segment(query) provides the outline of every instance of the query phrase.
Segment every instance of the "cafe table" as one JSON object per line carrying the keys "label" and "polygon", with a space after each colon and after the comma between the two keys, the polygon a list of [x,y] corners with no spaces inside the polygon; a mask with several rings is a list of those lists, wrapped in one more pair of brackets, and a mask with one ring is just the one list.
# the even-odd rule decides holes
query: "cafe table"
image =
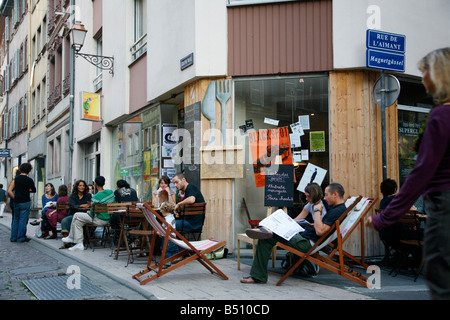
{"label": "cafe table", "polygon": [[[132,231],[138,231],[141,233],[147,231],[148,233],[149,225],[145,217],[140,209],[136,207],[136,204],[130,203],[117,203],[113,204],[108,204],[108,213],[111,215],[118,215],[120,222],[120,226],[119,237],[117,246],[116,251],[115,258],[117,261],[120,251],[127,251],[128,257],[128,263],[132,262],[131,260],[132,254],[126,233],[132,234]],[[122,248],[122,244],[123,242],[126,248]],[[140,235],[139,233],[134,235]]]}

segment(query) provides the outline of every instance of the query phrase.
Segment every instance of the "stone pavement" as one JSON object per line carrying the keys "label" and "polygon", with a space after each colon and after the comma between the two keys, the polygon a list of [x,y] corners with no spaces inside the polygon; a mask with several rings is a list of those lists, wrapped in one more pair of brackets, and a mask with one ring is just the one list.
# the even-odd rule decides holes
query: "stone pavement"
{"label": "stone pavement", "polygon": [[58,249],[62,244],[62,240],[44,240],[34,237],[35,227],[28,225],[28,236],[32,239],[27,243],[9,243],[11,214],[6,212],[0,222],[0,284],[0,299],[19,300],[37,299],[20,282],[27,279],[62,276],[70,265],[78,267],[82,275],[106,291],[103,295],[81,297],[76,300],[138,300],[147,299],[170,300],[297,300],[361,300],[384,299],[429,299],[427,289],[421,276],[416,283],[411,276],[400,275],[395,278],[382,274],[382,290],[370,290],[329,272],[324,272],[314,279],[291,277],[278,287],[275,285],[284,270],[279,267],[279,261],[274,269],[270,268],[269,281],[264,285],[245,285],[238,282],[241,278],[249,274],[251,263],[251,250],[247,250],[248,255],[241,260],[241,270],[237,270],[237,263],[234,257],[214,261],[217,267],[228,276],[230,280],[224,280],[208,271],[200,264],[194,261],[159,278],[145,285],[141,285],[131,276],[145,268],[146,258],[140,258],[127,266],[126,256],[121,255],[117,261],[112,257],[110,248],[98,248],[81,251],[71,251]]}

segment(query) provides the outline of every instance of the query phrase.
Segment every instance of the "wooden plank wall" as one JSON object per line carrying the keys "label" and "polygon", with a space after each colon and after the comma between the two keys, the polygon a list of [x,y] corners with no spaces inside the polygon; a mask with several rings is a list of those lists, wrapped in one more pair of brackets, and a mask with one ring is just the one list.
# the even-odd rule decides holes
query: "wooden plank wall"
{"label": "wooden plank wall", "polygon": [[[207,204],[205,223],[202,235],[202,239],[214,238],[218,240],[225,240],[227,243],[227,247],[231,252],[233,248],[233,202],[233,179],[205,179],[201,177],[201,191]],[[194,82],[186,87],[184,97],[186,106],[190,105],[196,102],[202,101],[210,81],[223,80],[214,78],[212,79],[202,79]],[[226,109],[226,128],[232,128],[232,98],[227,102]],[[220,104],[216,99],[216,127],[220,130],[221,120],[221,108]],[[201,117],[202,121],[201,127],[201,131],[204,132],[210,128],[209,120],[205,118],[202,113]],[[209,136],[202,137],[202,148],[207,143]],[[231,143],[233,137],[227,137],[227,141]]]}
{"label": "wooden plank wall", "polygon": [[[381,198],[379,186],[383,178],[382,165],[381,108],[374,103],[372,95],[373,85],[379,76],[379,72],[359,71],[336,71],[330,72],[330,133],[331,173],[332,181],[341,183],[346,191],[346,196],[353,196],[360,195]],[[386,109],[386,126],[388,177],[398,180],[398,157],[397,106],[393,105]],[[384,248],[378,237],[378,232],[371,229],[365,228],[365,251],[367,256],[384,254]],[[360,232],[359,227],[349,239],[346,248],[351,254],[360,255]],[[379,200],[375,207],[379,207]]]}

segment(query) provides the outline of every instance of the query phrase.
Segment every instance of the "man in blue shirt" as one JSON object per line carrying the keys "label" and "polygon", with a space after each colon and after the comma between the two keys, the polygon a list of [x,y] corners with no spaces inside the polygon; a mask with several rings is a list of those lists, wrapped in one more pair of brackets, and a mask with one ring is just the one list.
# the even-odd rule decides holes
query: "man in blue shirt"
{"label": "man in blue shirt", "polygon": [[328,232],[334,223],[346,210],[344,195],[344,188],[339,183],[332,183],[326,187],[324,199],[328,203],[327,212],[322,221],[322,205],[317,203],[314,207],[314,224],[296,235],[288,241],[274,234],[272,238],[259,240],[256,248],[256,252],[250,274],[251,275],[240,280],[241,283],[267,283],[268,273],[267,267],[271,255],[273,246],[278,242],[284,243],[302,252],[306,252],[312,247],[313,243],[320,239],[321,236]]}

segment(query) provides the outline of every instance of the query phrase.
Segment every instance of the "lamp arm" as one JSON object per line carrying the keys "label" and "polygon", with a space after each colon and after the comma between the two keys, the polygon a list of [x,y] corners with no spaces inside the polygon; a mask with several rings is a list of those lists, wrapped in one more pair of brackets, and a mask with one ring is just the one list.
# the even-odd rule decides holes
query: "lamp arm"
{"label": "lamp arm", "polygon": [[93,65],[103,70],[108,70],[110,74],[114,74],[114,57],[102,56],[89,54],[81,53],[77,51],[75,51],[75,57],[76,57],[80,56]]}

